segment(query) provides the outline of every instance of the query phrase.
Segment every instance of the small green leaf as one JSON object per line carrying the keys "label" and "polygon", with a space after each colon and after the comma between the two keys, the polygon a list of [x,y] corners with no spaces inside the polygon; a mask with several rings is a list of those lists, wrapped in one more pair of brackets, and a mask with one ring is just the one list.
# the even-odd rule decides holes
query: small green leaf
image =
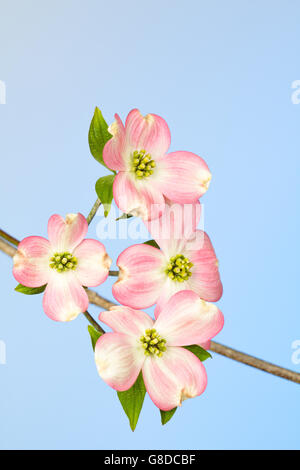
{"label": "small green leaf", "polygon": [[91,339],[93,350],[95,350],[95,347],[98,340],[102,335],[103,333],[100,332],[96,330],[93,326],[89,325],[88,328],[88,329]]}
{"label": "small green leaf", "polygon": [[22,293],[28,295],[34,295],[42,293],[46,289],[46,285],[40,286],[42,287],[32,288],[28,287],[21,285],[23,284],[18,284],[15,289],[16,292]]}
{"label": "small green leaf", "polygon": [[185,346],[184,348],[190,351],[198,357],[202,362],[209,358],[212,358],[211,354],[207,351],[198,345],[191,345],[189,346]]}
{"label": "small green leaf", "polygon": [[175,413],[177,409],[176,407],[169,411],[166,411],[160,410],[161,417],[161,421],[162,425],[164,425],[172,418]]}
{"label": "small green leaf", "polygon": [[107,175],[109,176],[100,177],[96,183],[95,187],[97,195],[104,207],[104,214],[106,218],[109,213],[110,209],[113,198],[113,184],[115,177],[115,175]]}
{"label": "small green leaf", "polygon": [[91,123],[88,136],[90,149],[91,153],[96,160],[107,168],[104,162],[103,157],[103,149],[107,141],[111,139],[112,135],[108,131],[108,126],[99,108],[96,107]]}
{"label": "small green leaf", "polygon": [[129,420],[130,426],[133,432],[135,430],[139,417],[143,404],[146,391],[143,379],[142,373],[140,373],[134,385],[130,389],[126,391],[118,392],[118,397],[125,412]]}
{"label": "small green leaf", "polygon": [[155,240],[150,240],[143,243],[146,244],[156,248],[160,249],[159,245],[157,244]]}

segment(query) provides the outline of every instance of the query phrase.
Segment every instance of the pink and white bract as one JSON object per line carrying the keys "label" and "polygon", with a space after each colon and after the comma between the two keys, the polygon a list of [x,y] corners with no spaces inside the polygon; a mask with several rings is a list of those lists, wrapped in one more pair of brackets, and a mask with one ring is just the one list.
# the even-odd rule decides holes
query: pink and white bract
{"label": "pink and white bract", "polygon": [[203,394],[207,384],[207,377],[205,369],[201,362],[193,353],[182,347],[198,343],[202,344],[208,341],[222,329],[224,322],[223,314],[215,305],[207,303],[199,298],[193,291],[183,291],[174,295],[163,308],[158,319],[154,322],[146,313],[123,306],[113,308],[100,314],[99,319],[111,328],[114,332],[105,334],[99,338],[95,348],[95,360],[99,374],[106,383],[116,390],[121,391],[128,390],[135,382],[140,372],[142,372],[146,389],[155,405],[161,409],[166,411],[178,406],[187,398],[191,398]]}
{"label": "pink and white bract", "polygon": [[113,189],[114,198],[117,205],[125,213],[139,216],[145,220],[155,219],[163,213],[165,205],[165,198],[182,204],[195,202],[205,193],[208,188],[211,177],[210,171],[202,158],[190,152],[180,151],[167,154],[171,140],[170,132],[167,124],[164,119],[154,114],[148,114],[144,118],[138,110],[134,109],[128,115],[124,126],[119,116],[115,115],[116,121],[109,127],[109,131],[113,136],[105,145],[103,153],[104,162],[109,168],[118,172],[114,182]]}
{"label": "pink and white bract", "polygon": [[83,286],[91,287],[98,286],[106,280],[111,262],[103,244],[96,240],[84,239],[88,230],[88,225],[84,215],[78,214],[68,214],[65,221],[60,215],[53,215],[48,221],[48,233],[49,241],[43,237],[33,236],[23,239],[18,246],[18,250],[14,258],[13,274],[17,281],[25,286],[33,288],[40,287],[47,284],[43,300],[44,311],[52,319],[58,321],[69,321],[74,319],[81,313],[87,310],[89,302],[87,294]]}
{"label": "pink and white bract", "polygon": [[113,286],[113,296],[122,304],[134,308],[147,308],[157,303],[155,313],[157,317],[161,309],[168,299],[177,292],[188,289],[197,293],[200,298],[213,302],[219,300],[222,294],[222,287],[218,267],[218,262],[214,249],[208,236],[205,232],[196,229],[200,216],[200,204],[184,206],[177,204],[170,206],[166,204],[166,209],[162,217],[146,224],[150,232],[161,249],[145,244],[137,244],[126,249],[118,256],[117,263],[120,271],[118,280]]}

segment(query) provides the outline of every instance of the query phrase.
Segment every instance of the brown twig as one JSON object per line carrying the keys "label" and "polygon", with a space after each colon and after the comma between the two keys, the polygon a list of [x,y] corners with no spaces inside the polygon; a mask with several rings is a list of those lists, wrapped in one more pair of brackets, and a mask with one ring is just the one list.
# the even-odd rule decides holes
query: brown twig
{"label": "brown twig", "polygon": [[111,270],[113,271],[109,271],[109,276],[118,277],[119,275],[119,271],[117,270]]}
{"label": "brown twig", "polygon": [[1,237],[6,240],[10,243],[16,246],[18,246],[19,242],[18,240],[10,235],[4,231],[0,229],[0,237]]}
{"label": "brown twig", "polygon": [[274,375],[294,382],[300,384],[300,374],[293,371],[273,364],[236,350],[215,342],[212,340],[210,350],[226,357],[258,369]]}
{"label": "brown twig", "polygon": [[[300,384],[300,374],[288,369],[286,369],[241,352],[223,345],[216,342],[212,341],[210,350],[226,357],[274,375]],[[90,303],[98,306],[106,310],[116,305],[116,304],[102,297],[94,291],[87,289],[87,291]],[[0,239],[0,250],[12,257],[16,253],[17,249],[5,241]],[[102,328],[95,321],[88,312],[84,312],[86,317],[97,330],[103,332]]]}
{"label": "brown twig", "polygon": [[0,238],[0,250],[2,251],[11,257],[12,257],[16,254],[17,250],[15,247],[5,241]]}
{"label": "brown twig", "polygon": [[112,307],[118,305],[104,298],[94,291],[89,289],[87,289],[87,292],[90,303],[100,307],[104,309],[104,310],[108,310]]}

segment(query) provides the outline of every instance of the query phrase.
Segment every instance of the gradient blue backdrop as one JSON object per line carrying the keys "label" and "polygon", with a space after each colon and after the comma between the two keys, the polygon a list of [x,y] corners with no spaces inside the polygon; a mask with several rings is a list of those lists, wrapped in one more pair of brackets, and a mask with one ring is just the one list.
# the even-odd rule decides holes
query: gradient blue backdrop
{"label": "gradient blue backdrop", "polygon": [[[0,0],[0,77],[7,85],[7,105],[0,105],[0,168],[1,227],[19,238],[32,234],[45,235],[48,217],[53,213],[88,212],[95,199],[94,183],[106,171],[89,154],[87,134],[94,107],[98,105],[110,123],[116,111],[124,118],[131,108],[138,106],[143,113],[152,112],[163,115],[172,131],[172,150],[190,150],[205,157],[213,174],[212,184],[205,198],[205,226],[213,241],[220,261],[225,294],[219,304],[225,315],[226,323],[218,341],[300,372],[300,366],[291,362],[291,343],[300,337],[299,300],[299,137],[300,107],[291,102],[291,83],[299,77],[299,23],[300,5],[297,0],[159,1],[84,1],[72,0],[32,1]],[[97,377],[84,317],[69,324],[55,324],[43,314],[40,297],[26,297],[14,292],[15,282],[11,273],[11,260],[1,253],[1,288],[0,338],[7,344],[7,365],[0,365],[0,448],[111,449],[299,448],[299,386],[218,356],[207,362],[209,384],[204,397],[187,401],[167,426],[161,427],[158,413],[147,398],[135,433],[131,432],[115,393]],[[113,259],[132,242],[116,240],[105,244]],[[98,290],[111,299],[112,280]],[[96,237],[97,219],[88,233]],[[96,315],[100,309],[91,307],[90,311]]]}

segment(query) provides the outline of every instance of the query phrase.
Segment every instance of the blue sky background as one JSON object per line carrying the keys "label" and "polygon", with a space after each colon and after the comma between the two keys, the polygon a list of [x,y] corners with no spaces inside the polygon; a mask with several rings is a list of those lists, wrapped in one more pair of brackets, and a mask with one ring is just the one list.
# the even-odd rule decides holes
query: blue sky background
{"label": "blue sky background", "polygon": [[[0,173],[1,227],[20,239],[31,234],[46,235],[47,218],[54,213],[80,212],[87,214],[95,199],[94,182],[107,172],[89,154],[87,134],[94,107],[98,104],[109,123],[116,111],[124,118],[132,107],[162,115],[168,121],[172,134],[171,150],[190,150],[205,158],[213,174],[211,186],[205,197],[205,227],[212,239],[218,254],[225,294],[219,303],[227,322],[217,341],[300,372],[300,366],[292,363],[292,341],[300,339],[299,290],[299,141],[300,105],[291,104],[292,82],[300,78],[299,55],[299,2],[295,0],[161,1],[84,1],[72,0],[32,1],[0,0],[0,77],[7,85],[6,105],[0,105]],[[26,297],[14,292],[15,282],[11,273],[11,259],[0,253],[1,287],[0,339],[7,345],[7,365],[0,365],[0,448],[101,449],[164,449],[299,448],[300,386],[217,356],[207,362],[209,385],[204,396],[186,402],[167,426],[161,427],[158,413],[147,397],[135,434],[131,432],[115,393],[97,376],[85,318],[80,318],[69,324],[55,324],[44,315],[40,296]],[[131,242],[127,239],[104,241],[113,260]],[[111,298],[110,279],[98,292]],[[88,234],[94,238],[100,218],[96,218]],[[91,306],[90,311],[96,315],[100,310]]]}

